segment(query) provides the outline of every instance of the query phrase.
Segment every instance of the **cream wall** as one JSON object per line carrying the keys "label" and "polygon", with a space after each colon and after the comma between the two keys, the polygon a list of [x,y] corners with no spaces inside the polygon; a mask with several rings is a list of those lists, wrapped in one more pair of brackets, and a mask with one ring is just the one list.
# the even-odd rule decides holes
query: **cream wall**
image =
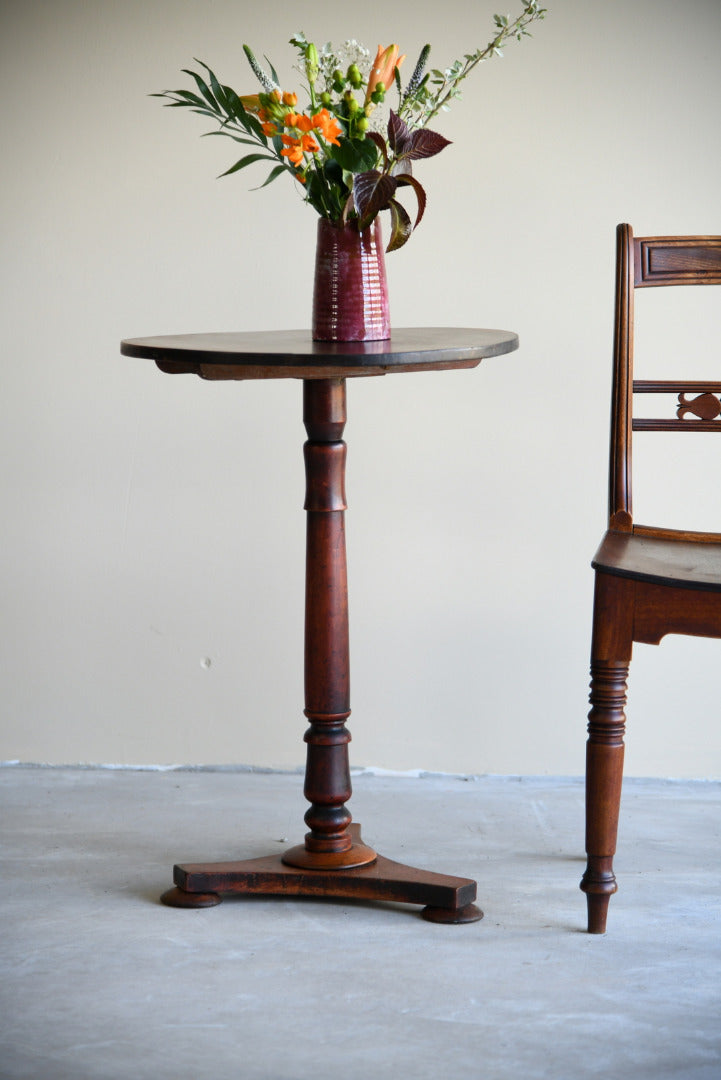
{"label": "cream wall", "polygon": [[[397,41],[412,57],[427,39],[440,66],[490,37],[493,4],[450,0],[434,7],[403,0],[352,7],[320,0],[290,11],[227,0],[4,0],[0,41],[2,124],[2,606],[0,759],[36,762],[231,763],[292,767],[302,763],[303,437],[298,382],[216,384],[162,375],[148,362],[119,357],[120,338],[159,333],[308,326],[315,219],[286,185],[248,192],[264,175],[212,179],[232,162],[233,145],[199,138],[204,122],[163,108],[147,93],[183,84],[178,70],[200,56],[239,89],[255,90],[240,47],[247,40],[292,80],[289,34],[300,28],[317,40]],[[520,332],[521,350],[470,371],[356,380],[349,387],[349,519],[354,765],[464,772],[579,774],[583,768],[593,551],[603,529],[615,224],[629,220],[638,232],[720,232],[718,106],[721,95],[721,4],[716,0],[549,0],[550,15],[529,40],[475,74],[441,128],[455,145],[417,170],[429,193],[426,219],[408,247],[387,259],[394,324],[498,326]],[[632,671],[628,765],[630,774],[721,777],[718,697],[719,643],[675,638],[637,651]],[[699,439],[690,476],[673,494],[675,505],[700,494],[708,520],[720,518],[717,447]],[[681,316],[648,337],[653,352],[669,343],[673,357],[692,323],[708,328],[695,293]],[[652,501],[671,483],[665,477],[647,488]]]}

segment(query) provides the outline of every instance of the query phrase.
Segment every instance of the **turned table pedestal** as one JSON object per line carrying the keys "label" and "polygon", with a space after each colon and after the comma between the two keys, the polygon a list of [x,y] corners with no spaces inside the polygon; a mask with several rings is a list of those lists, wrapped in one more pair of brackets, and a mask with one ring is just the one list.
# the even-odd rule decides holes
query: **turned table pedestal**
{"label": "turned table pedestal", "polygon": [[431,922],[462,923],[481,919],[473,880],[408,867],[380,856],[363,842],[346,806],[351,794],[347,720],[350,715],[347,578],[345,540],[346,379],[363,376],[476,367],[483,358],[510,352],[519,346],[516,334],[496,330],[430,328],[395,331],[389,340],[357,343],[314,343],[307,331],[183,335],[125,340],[121,345],[123,355],[151,359],[166,373],[194,373],[210,381],[291,377],[303,380],[303,419],[307,434],[305,447],[307,535],[306,552],[305,660],[306,768],[304,794],[310,805],[304,817],[308,830],[303,843],[281,854],[253,860],[177,865],[174,869],[175,886],[162,896],[163,903],[178,907],[205,907],[220,903],[223,893],[356,898],[424,905],[422,915]]}

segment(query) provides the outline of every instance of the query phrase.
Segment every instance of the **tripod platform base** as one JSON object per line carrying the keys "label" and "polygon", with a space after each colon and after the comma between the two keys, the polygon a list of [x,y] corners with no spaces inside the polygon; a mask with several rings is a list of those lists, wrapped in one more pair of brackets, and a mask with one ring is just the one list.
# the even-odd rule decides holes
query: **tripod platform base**
{"label": "tripod platform base", "polygon": [[[475,905],[477,887],[475,881],[409,867],[379,856],[371,863],[358,867],[321,870],[292,866],[283,862],[283,856],[273,855],[246,861],[180,865],[174,868],[175,888],[169,890],[160,898],[165,905],[177,907],[207,907],[219,903],[224,895],[273,895],[307,897],[326,897],[386,901],[424,905],[423,917],[429,921],[448,923],[476,922],[484,915]],[[360,825],[350,825],[354,843],[361,844]]]}

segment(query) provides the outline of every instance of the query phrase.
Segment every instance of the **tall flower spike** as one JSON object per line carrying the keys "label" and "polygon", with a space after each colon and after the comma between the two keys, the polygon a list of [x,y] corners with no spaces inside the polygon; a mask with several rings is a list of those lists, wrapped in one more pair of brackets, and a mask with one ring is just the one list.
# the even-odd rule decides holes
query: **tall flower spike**
{"label": "tall flower spike", "polygon": [[413,96],[419,88],[429,56],[431,48],[430,44],[426,44],[423,48],[420,54],[415,68],[407,86],[402,99],[403,103]]}
{"label": "tall flower spike", "polygon": [[280,89],[278,85],[259,65],[252,51],[248,45],[244,44],[243,48],[251,68],[267,94]]}

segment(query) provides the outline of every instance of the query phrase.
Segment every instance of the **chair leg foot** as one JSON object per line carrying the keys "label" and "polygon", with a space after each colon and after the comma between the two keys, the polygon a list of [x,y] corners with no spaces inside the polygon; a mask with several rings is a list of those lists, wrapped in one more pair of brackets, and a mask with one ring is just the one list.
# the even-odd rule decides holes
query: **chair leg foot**
{"label": "chair leg foot", "polygon": [[580,887],[587,897],[588,933],[595,934],[605,934],[606,928],[607,916],[610,898],[617,890],[616,879],[610,866],[610,859],[604,859],[600,862],[607,864],[602,867],[592,866],[590,861],[586,871],[583,876]]}
{"label": "chair leg foot", "polygon": [[613,857],[616,847],[623,769],[627,663],[622,661],[594,660],[591,665],[592,672],[586,767],[586,850],[588,857],[587,868],[580,887],[588,896],[588,933],[601,934],[605,932],[609,898],[618,889],[613,869]]}
{"label": "chair leg foot", "polygon": [[610,895],[587,894],[587,907],[588,917],[587,930],[589,934],[605,934]]}

